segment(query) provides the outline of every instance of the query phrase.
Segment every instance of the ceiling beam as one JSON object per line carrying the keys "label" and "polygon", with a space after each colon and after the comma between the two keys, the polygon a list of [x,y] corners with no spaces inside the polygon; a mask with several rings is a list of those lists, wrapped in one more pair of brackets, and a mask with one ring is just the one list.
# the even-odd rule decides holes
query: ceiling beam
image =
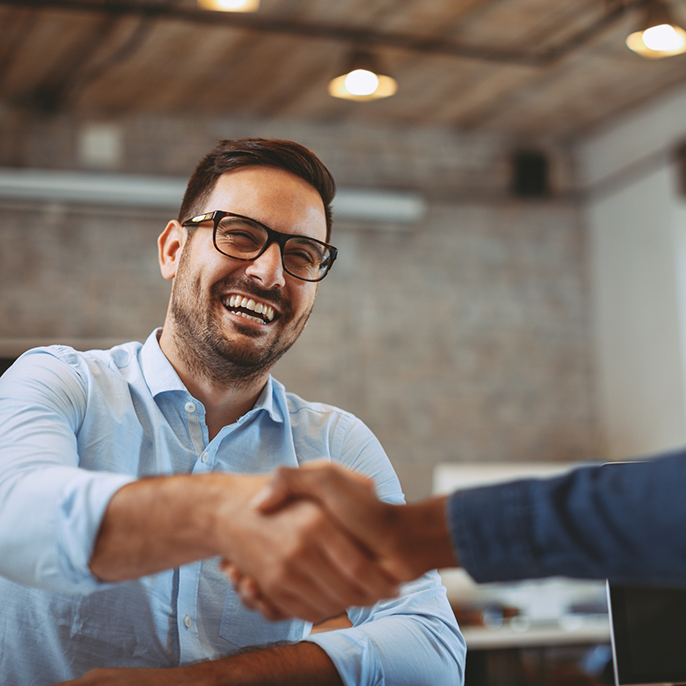
{"label": "ceiling beam", "polygon": [[89,0],[0,0],[0,6],[16,6],[26,9],[47,9],[86,13],[106,14],[116,16],[135,16],[153,19],[175,20],[191,23],[221,26],[268,33],[274,33],[342,42],[355,46],[395,48],[414,52],[444,55],[484,61],[517,64],[534,67],[544,67],[558,60],[590,41],[620,19],[627,11],[646,4],[647,0],[627,0],[621,3],[614,3],[599,20],[588,26],[560,44],[544,51],[532,52],[505,50],[494,47],[461,44],[442,38],[430,38],[401,33],[389,33],[349,26],[300,21],[292,19],[270,17],[266,15],[235,12],[214,12],[192,7],[184,7],[147,0],[107,0],[100,2]]}

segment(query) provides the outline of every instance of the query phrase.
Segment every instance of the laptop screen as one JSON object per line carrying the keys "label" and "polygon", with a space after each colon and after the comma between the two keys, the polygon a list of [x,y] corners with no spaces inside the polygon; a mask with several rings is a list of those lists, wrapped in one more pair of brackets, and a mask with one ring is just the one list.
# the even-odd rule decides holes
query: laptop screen
{"label": "laptop screen", "polygon": [[610,612],[616,686],[642,684],[686,683],[686,588],[641,587],[615,584],[608,584],[608,600]]}

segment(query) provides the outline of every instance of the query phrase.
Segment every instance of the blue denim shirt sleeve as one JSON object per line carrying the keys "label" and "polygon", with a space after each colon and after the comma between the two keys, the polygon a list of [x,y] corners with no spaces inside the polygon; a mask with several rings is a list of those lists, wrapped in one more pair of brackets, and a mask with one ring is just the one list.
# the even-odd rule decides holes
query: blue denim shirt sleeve
{"label": "blue denim shirt sleeve", "polygon": [[455,492],[447,501],[447,513],[456,554],[464,567],[477,582],[490,582],[561,576],[609,580],[628,583],[686,584],[686,500],[683,496],[683,485],[686,481],[686,452],[680,451],[645,461],[580,467],[562,476],[545,480],[530,479]]}
{"label": "blue denim shirt sleeve", "polygon": [[81,381],[69,366],[54,356],[37,351],[24,356],[0,378],[0,563],[0,575],[26,585],[68,593],[87,593],[105,586],[91,574],[88,565],[94,541],[105,509],[114,492],[130,481],[130,477],[103,472],[97,473],[79,468],[75,433],[81,420],[85,394]]}

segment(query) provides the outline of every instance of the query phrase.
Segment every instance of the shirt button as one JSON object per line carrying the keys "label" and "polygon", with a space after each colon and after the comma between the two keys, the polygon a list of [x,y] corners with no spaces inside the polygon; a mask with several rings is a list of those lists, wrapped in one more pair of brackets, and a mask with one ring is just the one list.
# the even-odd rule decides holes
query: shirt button
{"label": "shirt button", "polygon": [[192,624],[192,620],[190,616],[186,615],[184,618],[183,622],[186,627],[189,628],[190,628]]}
{"label": "shirt button", "polygon": [[196,408],[196,404],[190,401],[185,404],[185,409],[186,411],[191,413],[195,412]]}
{"label": "shirt button", "polygon": [[208,456],[207,452],[204,452],[201,457],[201,459],[203,463],[207,463],[209,459],[209,454]]}

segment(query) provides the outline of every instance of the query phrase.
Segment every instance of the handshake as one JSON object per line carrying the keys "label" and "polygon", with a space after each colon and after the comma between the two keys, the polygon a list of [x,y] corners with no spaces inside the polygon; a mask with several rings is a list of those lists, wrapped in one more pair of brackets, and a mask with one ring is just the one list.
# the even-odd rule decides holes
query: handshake
{"label": "handshake", "polygon": [[247,535],[240,545],[231,547],[240,555],[224,558],[221,564],[245,605],[261,612],[267,619],[278,620],[294,616],[316,623],[341,613],[348,607],[370,605],[382,599],[397,596],[400,583],[411,580],[434,568],[456,566],[445,513],[445,498],[435,498],[418,504],[394,505],[378,500],[372,480],[334,464],[316,462],[298,468],[279,468],[261,491],[252,499],[243,514],[247,521],[257,517],[272,534],[269,538],[248,535],[257,528],[252,524],[245,527]]}

